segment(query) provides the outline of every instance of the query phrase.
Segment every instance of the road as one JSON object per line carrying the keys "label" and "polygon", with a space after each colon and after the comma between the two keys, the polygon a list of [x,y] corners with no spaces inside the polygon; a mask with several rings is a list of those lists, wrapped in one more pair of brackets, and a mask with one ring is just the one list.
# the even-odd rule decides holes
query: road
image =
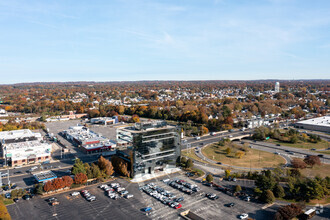
{"label": "road", "polygon": [[[297,157],[304,158],[310,155],[318,155],[321,153],[316,153],[309,150],[284,146],[283,145],[279,146],[275,145],[275,144],[259,141],[256,142],[248,140],[244,140],[244,142],[247,142],[255,148],[264,151],[274,153],[278,153],[286,159],[287,163],[290,163],[292,157]],[[251,130],[247,130],[243,131],[239,131],[219,133],[214,136],[209,135],[203,136],[200,140],[196,140],[193,138],[188,138],[184,140],[188,140],[184,143],[182,149],[195,148],[204,146],[208,144],[217,142],[221,140],[221,138],[228,138],[230,134],[233,138],[241,136],[245,134],[248,134],[252,132]],[[320,162],[330,164],[330,155],[324,155]],[[204,155],[200,158],[204,159]]]}

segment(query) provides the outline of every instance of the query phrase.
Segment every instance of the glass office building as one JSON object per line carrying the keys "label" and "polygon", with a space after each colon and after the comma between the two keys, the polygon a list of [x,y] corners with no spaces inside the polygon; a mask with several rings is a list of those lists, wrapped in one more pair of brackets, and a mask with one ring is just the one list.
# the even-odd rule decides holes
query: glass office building
{"label": "glass office building", "polygon": [[140,176],[144,174],[152,174],[159,171],[165,171],[168,169],[175,168],[178,157],[180,157],[181,150],[180,143],[181,143],[180,136],[180,128],[169,125],[163,121],[151,121],[153,122],[137,123],[134,126],[122,128],[117,130],[117,141],[122,144],[122,152],[117,152],[122,156],[125,154],[131,156],[131,172],[132,176]]}

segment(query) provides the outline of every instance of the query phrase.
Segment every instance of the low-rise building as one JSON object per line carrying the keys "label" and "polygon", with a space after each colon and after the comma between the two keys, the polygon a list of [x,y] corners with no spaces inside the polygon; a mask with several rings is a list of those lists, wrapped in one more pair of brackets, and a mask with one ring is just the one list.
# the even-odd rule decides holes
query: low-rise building
{"label": "low-rise building", "polygon": [[118,116],[114,116],[112,117],[104,117],[92,118],[90,121],[91,123],[96,124],[108,125],[113,124],[117,124],[118,122]]}
{"label": "low-rise building", "polygon": [[32,173],[32,174],[38,183],[44,183],[52,180],[57,178],[57,177],[53,172],[49,170],[50,171],[44,171]]}
{"label": "low-rise building", "polygon": [[305,129],[309,130],[318,131],[330,133],[330,116],[321,116],[323,117],[314,118],[297,122],[295,125],[296,128]]}
{"label": "low-rise building", "polygon": [[51,156],[52,146],[44,141],[40,133],[35,133],[27,129],[17,130],[0,132],[0,136],[1,144],[0,142],[2,157],[6,159],[6,164],[10,166],[15,166],[34,163],[41,162],[48,160],[50,160]]}
{"label": "low-rise building", "polygon": [[69,129],[62,132],[62,135],[77,146],[82,147],[82,148],[84,152],[89,154],[94,153],[100,153],[106,151],[112,151],[115,153],[116,146],[116,142],[114,141],[109,140],[108,138],[104,137],[100,134],[96,133],[92,131],[88,128],[84,126],[71,126],[73,127],[69,127]]}

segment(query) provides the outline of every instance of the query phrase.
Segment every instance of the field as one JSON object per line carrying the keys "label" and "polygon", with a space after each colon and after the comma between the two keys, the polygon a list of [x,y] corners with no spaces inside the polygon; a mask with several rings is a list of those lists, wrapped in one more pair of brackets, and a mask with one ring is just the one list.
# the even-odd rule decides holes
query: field
{"label": "field", "polygon": [[[216,144],[212,144],[207,146],[202,149],[202,153],[207,157],[215,161],[218,161],[224,164],[235,166],[245,167],[260,168],[264,168],[275,167],[280,164],[285,164],[285,159],[280,156],[271,153],[245,147],[245,155],[241,158],[236,157],[236,151],[240,151],[240,147],[234,144],[228,144],[224,146],[220,146]],[[226,150],[228,147],[231,149],[231,153],[227,154]]]}
{"label": "field", "polygon": [[[301,169],[302,174],[308,177],[313,177],[318,175],[322,177],[330,176],[330,171],[329,173],[330,168],[330,164],[323,164],[323,163],[319,166],[315,166],[312,168]],[[322,163],[322,160],[321,161]]]}
{"label": "field", "polygon": [[317,143],[304,142],[299,140],[298,142],[294,144],[286,142],[279,141],[274,139],[270,139],[265,142],[276,144],[280,144],[285,146],[298,148],[309,149],[314,149],[312,148],[319,149],[326,149],[330,147],[330,143],[326,141],[323,140]]}
{"label": "field", "polygon": [[198,161],[205,163],[207,163],[207,162],[202,160],[194,153],[195,149],[191,149],[189,150],[182,150],[181,152],[182,156],[184,156],[195,160]]}

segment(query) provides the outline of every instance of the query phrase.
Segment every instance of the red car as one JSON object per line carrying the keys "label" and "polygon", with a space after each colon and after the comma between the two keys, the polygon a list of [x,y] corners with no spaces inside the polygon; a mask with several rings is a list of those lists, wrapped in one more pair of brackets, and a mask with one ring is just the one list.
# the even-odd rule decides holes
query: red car
{"label": "red car", "polygon": [[179,209],[183,206],[180,204],[176,206],[175,205],[175,209]]}

